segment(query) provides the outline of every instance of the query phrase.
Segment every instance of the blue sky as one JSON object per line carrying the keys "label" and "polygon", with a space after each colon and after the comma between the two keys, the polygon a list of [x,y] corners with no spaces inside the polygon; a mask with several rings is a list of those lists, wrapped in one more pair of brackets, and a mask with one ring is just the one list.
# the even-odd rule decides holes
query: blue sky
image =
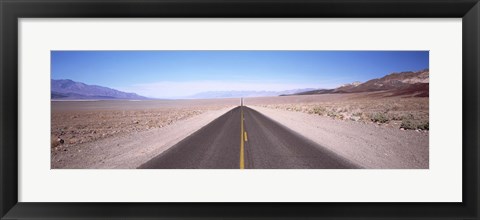
{"label": "blue sky", "polygon": [[252,90],[281,91],[290,89],[313,88],[333,88],[343,84],[358,81],[363,82],[374,78],[378,78],[393,72],[422,70],[429,67],[429,51],[51,51],[51,79],[70,79],[88,84],[99,85],[154,98],[170,98],[187,96],[207,91]]}

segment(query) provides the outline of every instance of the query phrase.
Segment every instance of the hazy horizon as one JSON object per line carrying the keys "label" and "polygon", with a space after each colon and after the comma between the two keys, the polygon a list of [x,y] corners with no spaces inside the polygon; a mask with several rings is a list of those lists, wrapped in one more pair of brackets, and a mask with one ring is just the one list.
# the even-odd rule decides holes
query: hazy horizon
{"label": "hazy horizon", "polygon": [[275,92],[308,88],[317,89],[330,89],[346,83],[357,81],[364,82],[371,79],[382,77],[393,72],[416,71],[429,68],[429,51],[51,51],[51,79],[68,79],[90,85],[98,85],[126,92],[132,92],[142,96],[154,98],[187,98],[200,93],[220,91],[266,91]]}

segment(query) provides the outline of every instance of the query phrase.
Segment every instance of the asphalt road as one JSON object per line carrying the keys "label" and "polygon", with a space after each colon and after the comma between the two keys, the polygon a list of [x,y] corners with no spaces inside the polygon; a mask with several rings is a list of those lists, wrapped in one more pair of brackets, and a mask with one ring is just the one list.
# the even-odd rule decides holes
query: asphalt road
{"label": "asphalt road", "polygon": [[221,116],[161,154],[139,167],[141,169],[237,169],[241,168],[250,169],[347,169],[360,168],[325,148],[307,139],[295,132],[250,108],[244,106],[235,108]]}

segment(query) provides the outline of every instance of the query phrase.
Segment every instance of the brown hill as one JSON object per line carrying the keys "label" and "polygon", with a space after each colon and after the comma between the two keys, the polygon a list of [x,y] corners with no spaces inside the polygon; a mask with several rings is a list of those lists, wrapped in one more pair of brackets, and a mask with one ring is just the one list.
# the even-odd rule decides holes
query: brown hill
{"label": "brown hill", "polygon": [[[427,87],[420,85],[429,83],[429,69],[420,71],[416,72],[408,72],[394,73],[390,74],[378,79],[373,79],[368,81],[364,83],[356,84],[350,84],[339,87],[334,90],[333,93],[344,93],[367,92],[377,91],[398,90],[405,90],[412,91],[416,89],[414,88],[423,89]],[[415,87],[411,85],[420,84]]]}
{"label": "brown hill", "polygon": [[327,89],[315,90],[293,94],[296,95],[328,94],[337,93],[353,93],[370,92],[385,91],[387,96],[402,96],[425,97],[429,97],[429,69],[425,69],[417,72],[407,72],[393,73],[377,79],[373,79],[363,83],[357,82],[346,84],[334,89]]}

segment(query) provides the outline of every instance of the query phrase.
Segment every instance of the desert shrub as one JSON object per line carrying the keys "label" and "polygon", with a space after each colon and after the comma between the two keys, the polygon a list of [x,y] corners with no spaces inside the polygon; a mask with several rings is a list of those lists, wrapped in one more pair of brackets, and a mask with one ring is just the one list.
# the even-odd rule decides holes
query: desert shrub
{"label": "desert shrub", "polygon": [[411,120],[415,119],[414,115],[410,113],[402,115],[402,120]]}
{"label": "desert shrub", "polygon": [[418,129],[425,130],[429,130],[429,121],[418,121],[410,120],[406,119],[408,120],[403,120],[401,126],[399,127],[409,130],[414,130]]}
{"label": "desert shrub", "polygon": [[362,116],[362,112],[354,112],[352,115],[352,116],[361,117]]}
{"label": "desert shrub", "polygon": [[335,111],[328,111],[327,114],[327,116],[334,118],[338,115]]}
{"label": "desert shrub", "polygon": [[391,120],[398,121],[400,121],[404,119],[402,115],[396,114],[395,113],[391,115]]}
{"label": "desert shrub", "polygon": [[402,122],[400,126],[400,128],[402,128],[408,130],[415,130],[417,128],[417,124],[412,120],[406,119],[404,120],[402,120]]}
{"label": "desert shrub", "polygon": [[389,119],[386,114],[382,113],[377,113],[373,114],[373,115],[371,119],[374,122],[381,123],[385,123],[389,121]]}
{"label": "desert shrub", "polygon": [[429,121],[424,121],[420,122],[417,126],[417,129],[425,130],[429,130]]}
{"label": "desert shrub", "polygon": [[324,115],[326,111],[326,108],[325,108],[321,106],[315,106],[313,109],[313,113],[316,114],[320,115]]}

